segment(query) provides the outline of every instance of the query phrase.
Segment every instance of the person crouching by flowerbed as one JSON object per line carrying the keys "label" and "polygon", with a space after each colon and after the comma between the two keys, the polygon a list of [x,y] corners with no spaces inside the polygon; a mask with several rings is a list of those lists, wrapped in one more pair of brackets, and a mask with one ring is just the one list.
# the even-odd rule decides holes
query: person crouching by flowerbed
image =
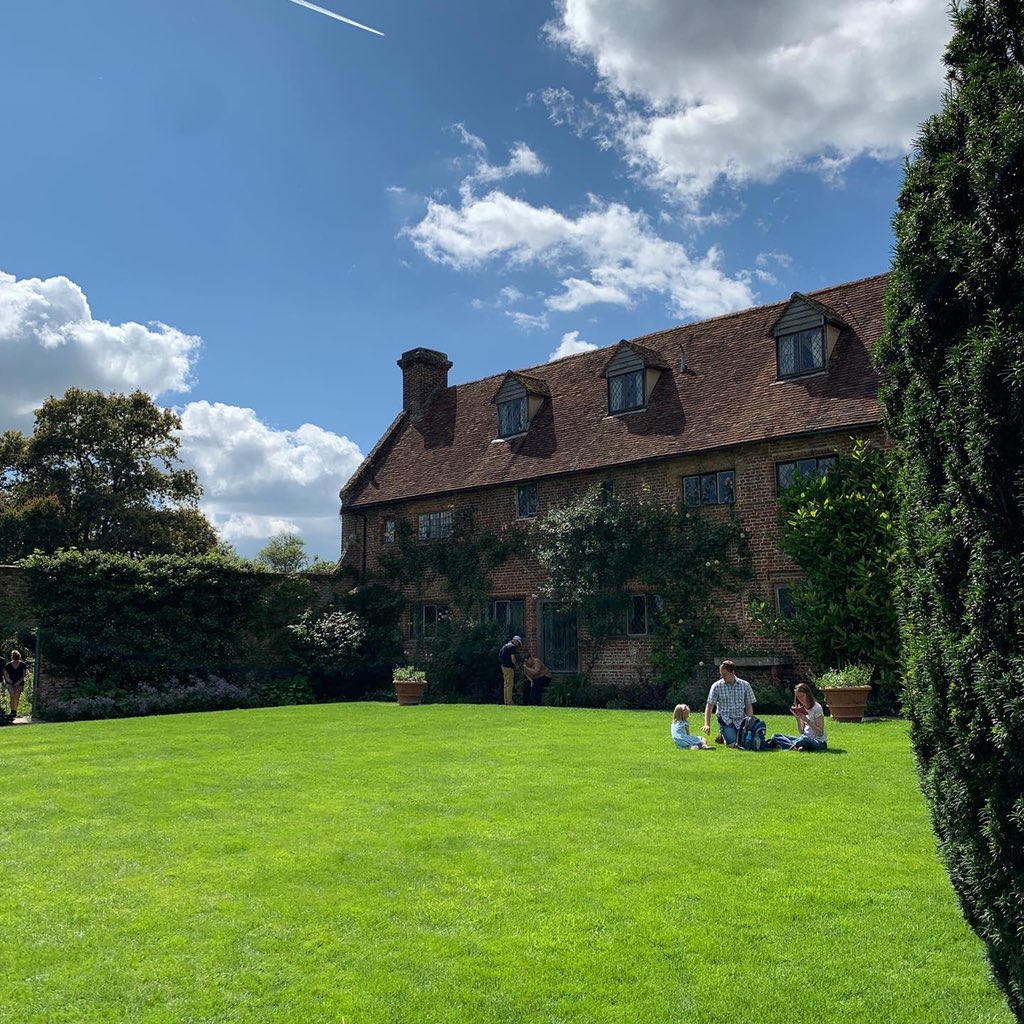
{"label": "person crouching by flowerbed", "polygon": [[789,711],[794,717],[800,730],[800,735],[796,737],[780,734],[774,734],[768,742],[768,746],[786,750],[827,751],[827,741],[823,708],[816,700],[812,688],[806,683],[799,683],[794,690],[794,704]]}

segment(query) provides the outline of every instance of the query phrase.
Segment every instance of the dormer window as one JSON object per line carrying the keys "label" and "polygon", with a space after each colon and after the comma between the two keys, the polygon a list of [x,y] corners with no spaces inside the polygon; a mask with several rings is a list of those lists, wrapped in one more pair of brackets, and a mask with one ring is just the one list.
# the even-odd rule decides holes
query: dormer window
{"label": "dormer window", "polygon": [[813,328],[781,336],[777,340],[778,377],[783,378],[796,376],[825,369],[825,342],[823,325]]}
{"label": "dormer window", "polygon": [[646,404],[644,370],[640,369],[608,378],[608,398],[609,414],[612,415],[644,408]]}
{"label": "dormer window", "polygon": [[499,440],[523,434],[528,430],[530,423],[546,399],[550,398],[550,391],[545,381],[525,374],[509,371],[492,400],[497,407],[498,419],[497,436]]}
{"label": "dormer window", "polygon": [[608,414],[613,416],[645,409],[661,373],[668,369],[668,365],[659,353],[638,344],[622,341],[605,367],[604,375],[607,379],[608,401]]}
{"label": "dormer window", "polygon": [[528,414],[527,399],[525,395],[523,397],[510,400],[498,404],[499,436],[504,437],[512,436],[526,431],[528,423]]}
{"label": "dormer window", "polygon": [[788,305],[770,329],[776,343],[777,379],[783,380],[821,372],[827,369],[836,343],[842,330],[849,326],[831,307],[794,291]]}

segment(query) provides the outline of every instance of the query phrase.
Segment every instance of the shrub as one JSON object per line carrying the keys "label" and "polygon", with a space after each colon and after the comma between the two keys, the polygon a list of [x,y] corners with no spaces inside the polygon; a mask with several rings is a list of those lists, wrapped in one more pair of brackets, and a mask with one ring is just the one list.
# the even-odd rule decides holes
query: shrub
{"label": "shrub", "polygon": [[[850,454],[840,454],[827,474],[801,477],[779,495],[781,547],[804,571],[805,578],[792,586],[793,617],[775,620],[818,673],[834,665],[865,661],[878,666],[882,678],[871,697],[872,713],[892,713],[900,707],[897,669],[900,663],[899,633],[894,590],[898,546],[895,528],[894,468],[891,454],[858,440]],[[766,634],[766,616],[758,623]],[[756,607],[750,618],[758,619]]]}
{"label": "shrub", "polygon": [[466,621],[455,619],[439,622],[436,636],[430,643],[429,650],[423,655],[430,685],[425,695],[430,702],[465,702],[484,703],[498,701],[501,695],[501,677],[496,656],[505,638],[506,626],[496,622]]}
{"label": "shrub", "polygon": [[906,549],[901,591],[906,676],[905,695],[915,753],[941,851],[966,918],[986,944],[995,977],[1018,1020],[1024,1020],[1024,713],[1024,443],[1024,118],[1024,51],[1020,4],[999,0],[965,0],[952,6],[955,33],[945,56],[948,84],[943,110],[923,124],[901,194],[895,223],[896,251],[887,299],[887,328],[878,350],[887,423],[904,453],[899,482],[900,529]]}
{"label": "shrub", "polygon": [[827,688],[849,688],[872,685],[873,667],[859,664],[846,666],[838,669],[831,669],[816,677],[815,683],[818,688],[823,690]]}
{"label": "shrub", "polygon": [[238,685],[216,676],[195,676],[182,679],[172,678],[159,687],[143,685],[129,693],[60,696],[47,702],[42,714],[49,721],[73,721],[224,710],[311,702],[312,696],[308,685],[301,680],[287,680],[281,684],[257,683]]}

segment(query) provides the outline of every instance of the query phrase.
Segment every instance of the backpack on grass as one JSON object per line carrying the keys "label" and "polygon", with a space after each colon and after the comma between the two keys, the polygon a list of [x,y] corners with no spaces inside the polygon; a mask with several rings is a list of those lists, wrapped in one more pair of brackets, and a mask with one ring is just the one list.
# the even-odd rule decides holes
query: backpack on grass
{"label": "backpack on grass", "polygon": [[739,729],[738,740],[738,746],[744,750],[761,751],[767,749],[766,730],[766,724],[754,716],[745,718]]}

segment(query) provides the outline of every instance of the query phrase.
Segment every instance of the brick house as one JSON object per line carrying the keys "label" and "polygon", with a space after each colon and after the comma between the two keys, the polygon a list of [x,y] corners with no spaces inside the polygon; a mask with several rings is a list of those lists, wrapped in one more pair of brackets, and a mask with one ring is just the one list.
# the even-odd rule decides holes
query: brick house
{"label": "brick house", "polygon": [[[721,505],[731,505],[750,536],[755,578],[750,588],[784,608],[798,569],[779,551],[776,494],[796,472],[820,472],[858,437],[881,438],[878,381],[869,354],[883,327],[884,274],[672,329],[525,369],[449,387],[450,362],[444,353],[420,347],[404,353],[398,363],[403,375],[403,409],[342,491],[342,560],[360,570],[372,569],[404,520],[422,543],[443,543],[460,509],[472,509],[476,525],[492,530],[534,516],[598,484],[626,500],[644,484],[664,500],[686,503],[702,515],[722,514]],[[579,624],[574,615],[543,599],[543,568],[531,558],[508,561],[494,574],[490,613],[524,636],[556,672],[576,671],[579,657]],[[602,651],[593,679],[627,681],[643,670],[651,622],[649,598],[637,593],[623,638]],[[713,653],[732,656],[751,675],[802,675],[805,670],[795,650],[770,651],[746,626],[746,593],[727,611],[745,634],[736,650]],[[430,637],[447,598],[439,588],[409,606],[404,623],[407,638]]]}

